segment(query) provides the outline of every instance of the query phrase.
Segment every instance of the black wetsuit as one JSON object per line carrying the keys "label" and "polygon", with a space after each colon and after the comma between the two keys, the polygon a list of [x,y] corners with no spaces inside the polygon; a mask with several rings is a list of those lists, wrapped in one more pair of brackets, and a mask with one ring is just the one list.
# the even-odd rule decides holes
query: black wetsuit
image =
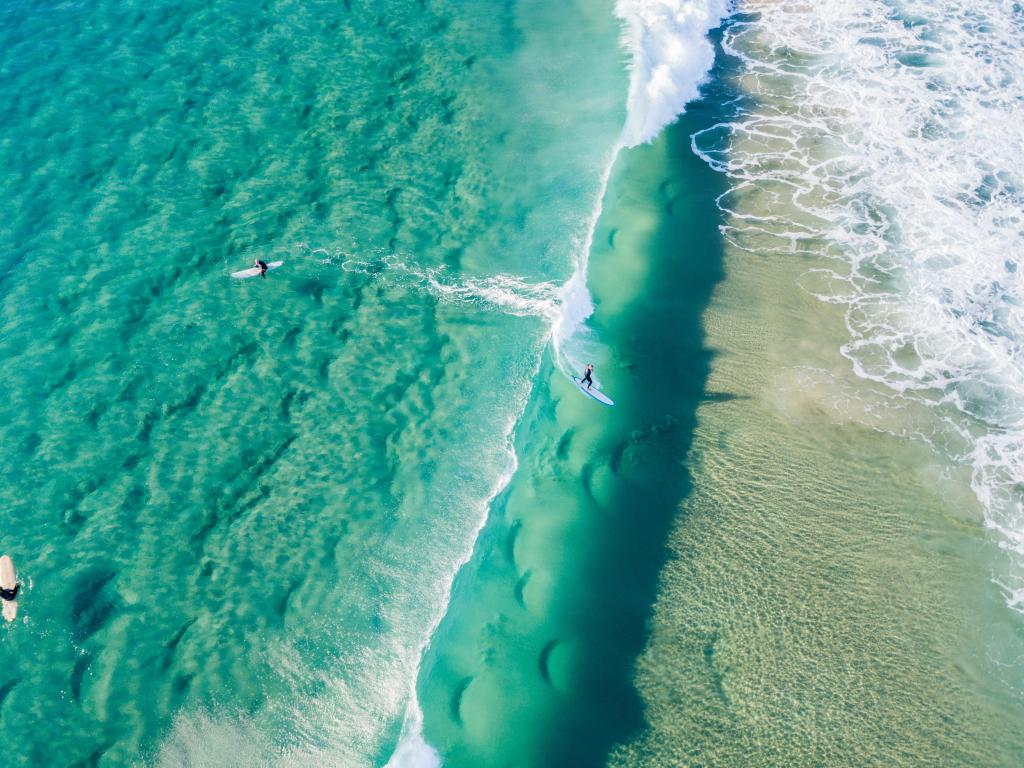
{"label": "black wetsuit", "polygon": [[261,271],[260,273],[262,278],[266,279],[265,278],[268,267],[267,263],[261,260],[257,260],[257,265]]}
{"label": "black wetsuit", "polygon": [[0,598],[7,601],[12,601],[15,599],[20,588],[20,583],[18,583],[11,589],[6,589],[0,588]]}
{"label": "black wetsuit", "polygon": [[592,386],[593,382],[591,375],[593,370],[589,368],[585,370],[584,375],[580,381],[580,384],[587,383],[588,390]]}

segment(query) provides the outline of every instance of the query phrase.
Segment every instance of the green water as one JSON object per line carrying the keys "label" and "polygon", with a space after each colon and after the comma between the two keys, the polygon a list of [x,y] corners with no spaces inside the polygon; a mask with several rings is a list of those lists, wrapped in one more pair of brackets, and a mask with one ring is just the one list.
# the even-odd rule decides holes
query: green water
{"label": "green water", "polygon": [[[623,121],[627,76],[611,1],[460,3],[440,0],[130,3],[79,3],[9,3],[0,10],[1,183],[7,207],[0,228],[0,434],[8,463],[0,481],[1,543],[24,583],[18,620],[0,631],[0,737],[11,766],[382,766],[400,740],[415,693],[426,739],[450,766],[900,765],[1015,766],[1024,761],[1023,625],[990,582],[997,552],[963,473],[921,443],[896,437],[928,426],[928,409],[882,409],[885,394],[854,378],[838,349],[848,338],[840,312],[807,294],[808,254],[764,254],[721,237],[723,180],[690,152],[690,134],[729,117],[744,89],[723,59],[703,100],[653,143],[618,155],[595,234],[588,278],[597,309],[580,344],[617,405],[608,410],[577,392],[553,360],[549,339]],[[287,262],[265,280],[231,280],[256,257]],[[755,187],[735,204],[760,216],[778,201]]]}
{"label": "green water", "polygon": [[[0,736],[10,765],[364,765],[385,760],[395,742],[423,644],[444,606],[452,573],[469,550],[489,498],[513,462],[506,439],[522,407],[549,329],[556,285],[567,277],[621,118],[625,74],[616,53],[618,29],[607,4],[390,2],[130,3],[14,3],[0,11],[0,92],[5,215],[0,227],[0,354],[5,374],[0,420],[7,469],[0,484],[3,541],[25,584],[18,622],[4,628],[0,651]],[[265,280],[231,280],[257,256],[286,262]]]}
{"label": "green water", "polygon": [[678,125],[649,147],[622,152],[611,179],[592,255],[590,282],[598,308],[590,327],[614,361],[596,366],[601,385],[618,403],[610,410],[581,395],[557,372],[546,366],[518,436],[518,451],[525,456],[515,479],[493,510],[472,564],[458,579],[449,613],[434,637],[420,684],[428,740],[439,747],[448,766],[602,765],[610,749],[644,726],[642,704],[632,683],[632,663],[643,648],[646,620],[665,558],[664,544],[680,501],[692,490],[684,462],[695,427],[695,407],[702,399],[725,400],[731,395],[704,390],[710,356],[703,343],[701,315],[722,273],[714,204],[715,175],[688,153],[688,134]]}
{"label": "green water", "polygon": [[[739,94],[729,59],[720,61],[702,101],[651,145],[623,152],[611,178],[592,254],[589,283],[597,306],[592,328],[605,351],[597,372],[617,407],[607,411],[580,395],[546,367],[518,434],[521,470],[498,502],[428,654],[419,686],[428,737],[451,766],[852,766],[1015,766],[1024,758],[1024,679],[1018,662],[1024,628],[990,580],[997,552],[965,472],[922,443],[895,436],[921,430],[933,416],[926,409],[882,410],[886,394],[857,379],[838,350],[848,337],[840,308],[817,301],[805,289],[813,262],[803,253],[760,253],[723,240],[717,231],[724,218],[713,203],[724,182],[690,151],[690,135],[729,117]],[[765,216],[779,201],[755,186],[742,201],[741,212]]]}

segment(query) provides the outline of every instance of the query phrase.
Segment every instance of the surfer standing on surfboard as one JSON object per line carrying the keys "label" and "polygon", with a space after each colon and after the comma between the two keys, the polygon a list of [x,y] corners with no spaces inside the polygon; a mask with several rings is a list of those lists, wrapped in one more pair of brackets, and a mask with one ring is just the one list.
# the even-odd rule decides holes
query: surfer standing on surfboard
{"label": "surfer standing on surfboard", "polygon": [[587,383],[587,388],[590,389],[593,383],[592,375],[594,367],[592,363],[588,363],[586,367],[583,376],[580,381],[580,384]]}
{"label": "surfer standing on surfboard", "polygon": [[254,264],[260,271],[260,276],[265,279],[268,268],[268,264],[260,259],[256,257]]}

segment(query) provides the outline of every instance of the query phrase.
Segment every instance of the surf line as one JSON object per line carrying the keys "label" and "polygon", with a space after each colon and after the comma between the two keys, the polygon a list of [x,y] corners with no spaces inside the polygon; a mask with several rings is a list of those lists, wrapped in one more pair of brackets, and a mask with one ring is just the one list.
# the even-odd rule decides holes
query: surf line
{"label": "surf line", "polygon": [[514,447],[516,429],[527,404],[532,396],[533,388],[539,374],[542,355],[538,355],[536,364],[526,391],[509,419],[505,433],[505,445],[509,463],[497,478],[489,494],[481,503],[482,514],[469,538],[471,544],[446,575],[446,597],[436,613],[417,650],[417,660],[410,682],[409,698],[397,744],[384,768],[440,768],[442,761],[440,755],[426,740],[423,733],[423,715],[416,690],[422,664],[428,647],[438,627],[448,612],[455,580],[462,569],[473,557],[482,531],[489,519],[491,506],[496,498],[507,488],[518,468],[518,459]]}
{"label": "surf line", "polygon": [[587,284],[588,267],[593,243],[613,169],[621,151],[651,142],[683,113],[687,104],[697,99],[714,62],[715,49],[706,36],[733,12],[733,0],[617,0],[614,13],[623,25],[619,44],[630,56],[630,77],[625,124],[604,168],[581,246],[577,251],[573,273],[562,287],[559,316],[552,326],[549,336],[557,366],[569,377],[581,364],[568,349],[569,342],[579,333],[595,308]]}
{"label": "surf line", "polygon": [[[684,112],[686,104],[699,97],[699,91],[714,61],[714,47],[706,37],[732,10],[732,0],[618,0],[614,13],[624,26],[619,45],[630,55],[630,80],[625,124],[604,168],[582,242],[576,253],[574,271],[561,290],[560,311],[552,323],[548,337],[556,364],[564,373],[573,362],[565,351],[565,345],[576,336],[595,307],[586,283],[590,253],[613,168],[622,150],[650,142]],[[515,432],[539,376],[543,354],[539,354],[526,393],[511,417],[505,437],[511,464],[498,478],[483,506],[483,512],[463,557],[447,575],[447,596],[419,647],[417,663],[410,683],[409,700],[396,747],[384,768],[441,768],[441,757],[423,735],[423,715],[416,691],[424,654],[449,607],[454,579],[475,553],[480,534],[488,521],[493,500],[509,485],[519,464],[514,447]]]}

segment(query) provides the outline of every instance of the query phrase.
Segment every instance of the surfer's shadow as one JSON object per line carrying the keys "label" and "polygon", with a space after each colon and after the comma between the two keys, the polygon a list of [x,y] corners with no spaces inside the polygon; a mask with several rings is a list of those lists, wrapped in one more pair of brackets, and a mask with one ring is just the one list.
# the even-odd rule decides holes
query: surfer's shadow
{"label": "surfer's shadow", "polygon": [[744,401],[753,399],[750,395],[732,393],[728,392],[706,392],[700,399],[700,403],[723,403],[735,401]]}

